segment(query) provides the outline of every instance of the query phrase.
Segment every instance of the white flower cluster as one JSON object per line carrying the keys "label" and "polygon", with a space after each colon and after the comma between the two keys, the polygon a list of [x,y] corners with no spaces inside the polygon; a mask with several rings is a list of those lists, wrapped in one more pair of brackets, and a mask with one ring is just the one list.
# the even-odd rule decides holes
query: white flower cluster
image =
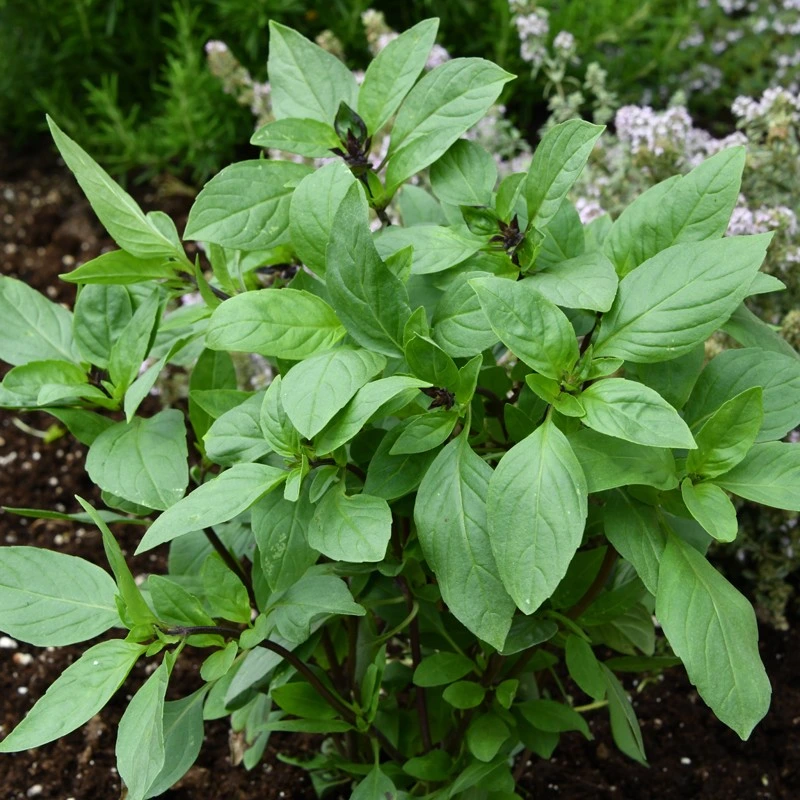
{"label": "white flower cluster", "polygon": [[[543,64],[547,56],[546,41],[550,31],[548,11],[544,9],[536,7],[535,3],[524,0],[509,0],[509,4],[520,41],[520,54],[522,59],[537,69]],[[568,45],[574,48],[574,36],[571,43],[566,39],[572,35],[566,32],[560,32],[559,48]]]}
{"label": "white flower cluster", "polygon": [[789,113],[791,121],[795,123],[800,123],[800,93],[794,92],[789,89],[780,87],[773,87],[766,90],[758,100],[744,96],[737,97],[732,106],[732,112],[741,122],[749,123],[758,120],[765,120],[779,110]]}
{"label": "white flower cluster", "polygon": [[634,154],[647,151],[657,156],[663,155],[667,149],[683,148],[689,132],[693,127],[691,118],[684,106],[677,106],[662,112],[655,111],[649,106],[626,105],[620,108],[615,115],[615,124],[617,135],[622,142],[627,143]]}
{"label": "white flower cluster", "polygon": [[727,231],[728,235],[749,235],[781,230],[790,237],[796,236],[798,229],[798,221],[796,213],[791,209],[783,205],[772,207],[762,206],[755,209],[749,209],[745,196],[740,194],[737,204],[733,211]]}
{"label": "white flower cluster", "polygon": [[[748,0],[717,0],[717,4],[724,13],[728,15],[732,15],[745,9],[750,10],[748,7]],[[750,5],[755,5],[755,3],[750,3]]]}

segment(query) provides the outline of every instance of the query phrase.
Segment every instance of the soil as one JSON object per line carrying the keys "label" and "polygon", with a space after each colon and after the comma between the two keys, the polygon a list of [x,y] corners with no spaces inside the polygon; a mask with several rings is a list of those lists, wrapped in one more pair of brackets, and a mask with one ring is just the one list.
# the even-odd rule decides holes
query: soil
{"label": "soil", "polygon": [[[519,793],[528,798],[610,798],[623,800],[708,798],[714,800],[796,798],[800,771],[800,682],[797,655],[800,650],[800,620],[787,631],[762,628],[762,655],[773,684],[774,698],[771,711],[746,744],[713,717],[680,670],[673,670],[638,694],[631,679],[627,681],[641,725],[650,765],[647,769],[625,758],[614,747],[604,711],[591,712],[589,722],[595,738],[588,742],[577,734],[567,734],[551,760],[532,762],[521,778]],[[68,173],[47,150],[7,161],[0,152],[0,198],[0,262],[2,273],[24,280],[56,301],[72,305],[75,287],[57,280],[57,275],[113,246]],[[0,800],[31,798],[87,800],[118,797],[122,788],[114,766],[115,727],[129,699],[147,675],[141,664],[106,709],[84,727],[57,742],[26,753],[0,756]],[[0,504],[76,511],[75,493],[99,502],[98,494],[82,470],[86,449],[67,435],[48,443],[41,437],[54,420],[45,414],[0,412]],[[249,773],[232,763],[236,742],[230,738],[226,719],[205,724],[205,742],[197,763],[177,786],[162,796],[171,800],[261,800],[314,798],[309,780],[301,770],[278,761],[279,752],[310,759],[319,743],[315,738],[274,734],[261,764]],[[1,637],[0,642],[0,732],[10,731],[64,668],[81,654],[83,647],[36,648]],[[0,511],[0,543],[45,546],[105,565],[99,533],[91,527],[22,518]],[[178,661],[170,688],[170,699],[184,696],[199,686],[199,660],[190,656]],[[158,197],[153,190],[133,190],[146,209],[163,208],[181,223],[190,203],[186,197]],[[164,552],[130,559],[134,574],[166,571]],[[115,528],[124,551],[132,554],[141,532],[134,525]]]}

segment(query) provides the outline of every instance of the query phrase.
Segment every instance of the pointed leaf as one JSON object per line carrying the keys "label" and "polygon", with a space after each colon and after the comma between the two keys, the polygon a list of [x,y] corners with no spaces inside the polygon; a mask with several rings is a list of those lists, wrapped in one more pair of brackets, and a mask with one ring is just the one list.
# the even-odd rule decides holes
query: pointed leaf
{"label": "pointed leaf", "polygon": [[414,515],[417,531],[426,559],[435,573],[445,602],[453,615],[473,633],[497,649],[502,648],[509,630],[514,610],[513,602],[503,587],[490,543],[485,500],[492,472],[487,463],[471,450],[465,436],[460,436],[441,451],[426,474],[417,493]]}
{"label": "pointed leaf", "polygon": [[745,739],[769,708],[771,688],[759,655],[757,626],[754,612],[747,600],[714,569],[703,556],[676,536],[670,534],[661,562],[656,607],[656,614],[674,652],[684,663],[690,680],[718,718]]}
{"label": "pointed leaf", "polygon": [[548,419],[532,434],[507,452],[501,460],[490,481],[487,502],[490,540],[503,584],[520,609],[527,614],[533,613],[552,593],[565,574],[572,558],[581,542],[587,513],[587,487],[581,468],[564,434]]}
{"label": "pointed leaf", "polygon": [[61,674],[12,732],[0,743],[0,752],[17,752],[34,748],[62,737],[81,726],[103,708],[121,685],[139,657],[145,651],[145,646],[118,639],[112,639],[98,644],[88,649]]}
{"label": "pointed leaf", "polygon": [[726,542],[734,541],[738,533],[738,524],[736,510],[726,494],[720,487],[710,483],[699,483],[693,486],[690,478],[685,478],[681,485],[681,492],[684,503],[691,514],[709,534],[719,541]]}

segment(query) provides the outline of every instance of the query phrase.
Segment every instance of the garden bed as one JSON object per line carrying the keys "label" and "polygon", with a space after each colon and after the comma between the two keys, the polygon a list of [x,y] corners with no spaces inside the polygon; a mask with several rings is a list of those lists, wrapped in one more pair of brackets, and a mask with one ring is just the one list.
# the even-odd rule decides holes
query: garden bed
{"label": "garden bed", "polygon": [[[800,682],[795,654],[800,651],[797,620],[787,632],[762,629],[761,653],[773,685],[773,708],[747,744],[716,720],[694,692],[681,671],[675,670],[633,698],[651,765],[646,770],[614,750],[604,711],[590,712],[589,721],[596,738],[588,743],[575,734],[568,735],[551,760],[530,765],[519,782],[530,797],[689,798],[786,798],[795,796],[800,770]],[[68,172],[45,150],[17,160],[0,178],[0,261],[3,273],[19,278],[56,300],[73,305],[74,286],[58,281],[57,275],[98,254],[111,240],[106,237]],[[114,766],[115,727],[129,698],[146,676],[142,662],[116,698],[96,719],[64,739],[33,751],[0,757],[0,778],[8,798],[90,798],[115,796],[121,788]],[[86,448],[66,436],[49,443],[19,429],[14,422],[15,416],[36,431],[47,430],[53,419],[44,414],[0,412],[0,499],[7,505],[76,510],[75,493],[96,502],[100,496],[82,471]],[[309,782],[302,771],[279,762],[277,752],[310,757],[317,745],[317,739],[274,734],[262,763],[250,773],[231,764],[237,742],[230,739],[227,719],[206,724],[206,740],[197,763],[175,789],[162,796],[172,798],[313,798]],[[2,731],[8,732],[55,678],[84,648],[76,647],[43,650],[22,645],[0,648],[3,702]],[[0,514],[0,543],[50,547],[104,564],[101,536],[92,528]],[[199,658],[190,654],[178,662],[168,697],[182,697],[200,686]],[[160,207],[182,226],[189,203],[184,197],[156,198],[141,190],[135,192],[145,208]],[[165,548],[130,561],[134,574],[165,571]],[[125,552],[131,554],[142,531],[131,525],[115,529]]]}

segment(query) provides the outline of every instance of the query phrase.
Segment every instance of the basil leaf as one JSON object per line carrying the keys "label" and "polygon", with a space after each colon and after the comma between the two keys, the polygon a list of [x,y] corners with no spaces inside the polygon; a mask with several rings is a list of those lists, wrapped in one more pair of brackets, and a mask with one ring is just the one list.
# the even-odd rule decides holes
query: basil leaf
{"label": "basil leaf", "polygon": [[771,691],[769,681],[759,656],[757,623],[753,609],[749,602],[712,567],[704,557],[672,533],[668,538],[661,562],[655,612],[674,652],[684,663],[690,680],[718,718],[745,739],[769,708]]}
{"label": "basil leaf", "polygon": [[267,148],[273,148],[311,158],[331,157],[331,149],[342,146],[332,124],[311,119],[278,119],[259,127],[251,137],[250,143],[256,146]]}
{"label": "basil leaf", "polygon": [[486,496],[493,470],[469,446],[466,436],[460,436],[441,451],[424,477],[417,493],[414,515],[417,531],[426,559],[436,575],[443,599],[454,616],[474,634],[498,649],[502,648],[511,625],[515,605],[503,586],[490,543],[487,516]]}
{"label": "basil leaf", "polygon": [[691,479],[685,478],[681,485],[681,493],[683,501],[694,519],[713,537],[719,541],[726,542],[734,541],[738,532],[738,522],[735,508],[724,491],[712,483],[698,483],[693,485]]}
{"label": "basil leaf", "polygon": [[332,347],[347,333],[333,310],[325,301],[306,291],[285,288],[280,290],[266,289],[244,293],[226,300],[214,310],[208,325],[206,344],[211,349],[258,353],[262,355],[295,360],[300,360]]}
{"label": "basil leaf", "polygon": [[531,435],[504,454],[490,481],[487,502],[490,542],[503,584],[519,608],[526,614],[531,614],[551,595],[563,577],[582,539],[587,512],[587,486],[580,466],[563,433],[548,419]]}
{"label": "basil leaf", "polygon": [[441,202],[459,206],[487,206],[491,204],[492,194],[497,178],[497,165],[493,157],[485,149],[475,142],[463,139],[455,142],[443,156],[432,165],[430,172],[431,190]]}

